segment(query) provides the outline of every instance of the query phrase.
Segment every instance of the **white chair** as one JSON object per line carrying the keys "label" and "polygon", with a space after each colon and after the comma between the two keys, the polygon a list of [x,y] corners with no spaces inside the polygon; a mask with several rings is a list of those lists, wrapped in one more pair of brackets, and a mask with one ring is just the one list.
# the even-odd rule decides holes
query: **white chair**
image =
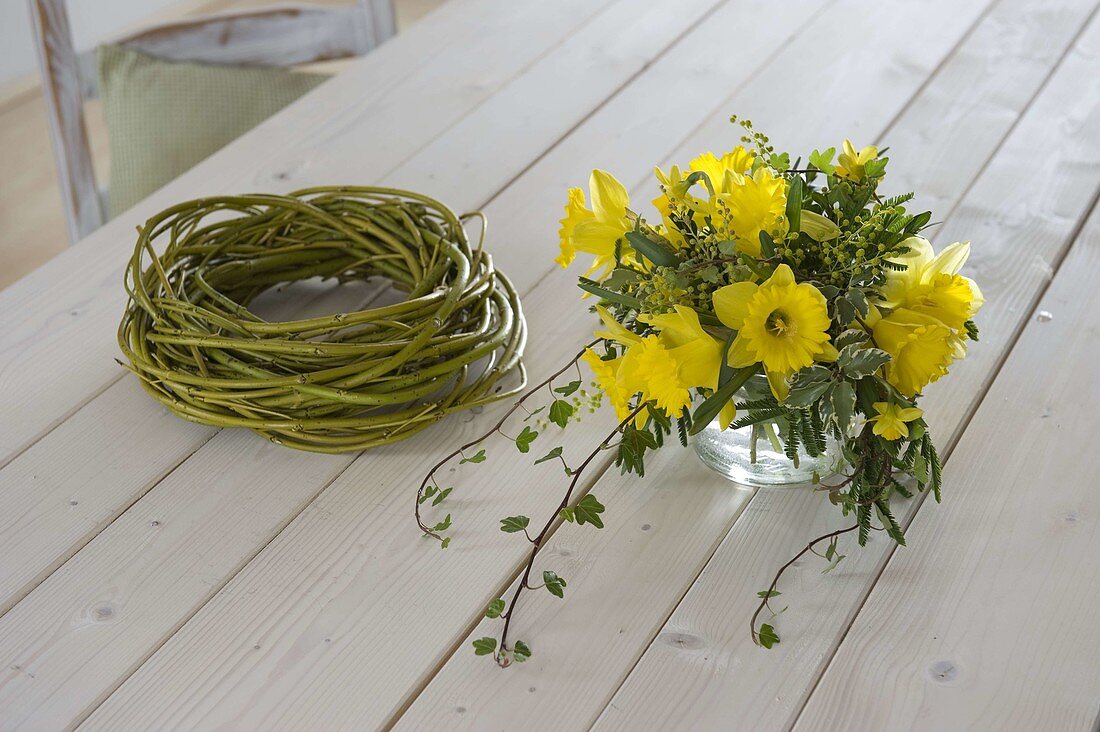
{"label": "white chair", "polygon": [[[355,0],[354,4],[333,6],[285,5],[192,18],[148,29],[113,42],[164,60],[277,67],[286,67],[365,54],[396,33],[392,0]],[[84,114],[84,101],[97,97],[97,77],[94,51],[76,53],[65,0],[29,0],[60,186],[71,241],[75,243],[104,223],[106,208],[93,171]]]}

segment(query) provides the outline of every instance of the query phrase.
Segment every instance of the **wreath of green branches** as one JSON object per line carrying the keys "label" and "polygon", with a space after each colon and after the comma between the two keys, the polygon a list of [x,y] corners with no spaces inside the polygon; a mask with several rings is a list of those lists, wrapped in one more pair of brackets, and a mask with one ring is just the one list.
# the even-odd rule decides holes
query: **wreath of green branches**
{"label": "wreath of green branches", "polygon": [[[301,190],[286,196],[262,194],[205,198],[176,205],[149,219],[142,227],[124,278],[129,299],[118,333],[119,345],[145,389],[179,417],[217,427],[245,427],[278,444],[316,452],[355,451],[404,439],[448,415],[517,394],[527,384],[522,359],[527,331],[516,290],[483,250],[485,219],[479,212],[457,216],[440,202],[414,192],[372,187],[326,187]],[[248,309],[255,298],[270,288],[315,277],[348,281],[382,277],[407,296],[403,301],[358,311],[284,322],[267,322]],[[481,221],[478,244],[471,248],[464,224],[475,217]]]}

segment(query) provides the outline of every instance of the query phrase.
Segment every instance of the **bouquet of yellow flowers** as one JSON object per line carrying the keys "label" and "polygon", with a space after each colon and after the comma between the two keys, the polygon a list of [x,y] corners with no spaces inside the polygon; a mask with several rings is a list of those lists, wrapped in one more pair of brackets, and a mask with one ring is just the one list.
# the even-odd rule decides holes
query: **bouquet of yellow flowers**
{"label": "bouquet of yellow flowers", "polygon": [[[932,214],[905,210],[913,193],[883,199],[878,192],[889,159],[874,147],[814,150],[804,166],[772,148],[767,138],[744,119],[742,144],[720,156],[705,152],[683,169],[655,170],[660,194],[652,202],[659,216],[650,222],[632,208],[625,187],[608,172],[592,171],[587,198],[581,188],[570,189],[561,226],[559,264],[569,266],[579,254],[593,258],[579,284],[601,321],[593,342],[576,356],[593,370],[598,393],[616,409],[620,424],[595,451],[613,447],[620,470],[644,475],[646,452],[662,447],[674,432],[686,447],[690,437],[748,431],[754,461],[760,438],[796,466],[803,460],[815,469],[805,477],[854,521],[851,527],[813,540],[830,542],[825,557],[837,562],[836,537],[853,530],[864,545],[875,520],[900,544],[904,535],[890,508],[891,498],[912,495],[902,475],[914,475],[917,491],[930,490],[940,500],[940,461],[918,404],[922,389],[944,376],[978,334],[973,319],[984,301],[976,283],[959,273],[969,255],[969,242],[953,243],[937,253],[922,235]],[[488,609],[488,615],[505,619],[502,637],[478,639],[475,650],[505,665],[531,655],[524,641],[508,642],[508,627],[518,594],[526,588],[538,548],[557,519],[601,527],[603,506],[590,494],[574,505],[569,502],[579,471],[566,468],[574,479],[559,511],[532,537],[525,515],[504,518],[501,530],[522,532],[533,545],[527,571],[510,604],[499,598]],[[765,591],[750,626],[754,639],[766,648],[780,641],[772,626],[756,622],[776,589],[782,571]],[[565,427],[579,404],[567,401],[580,382],[558,388],[547,419]],[[547,570],[540,586],[562,597],[566,580]],[[438,494],[432,470],[421,488],[419,502]],[[537,432],[527,427],[515,442],[525,453]],[[444,542],[439,526],[420,526]]]}

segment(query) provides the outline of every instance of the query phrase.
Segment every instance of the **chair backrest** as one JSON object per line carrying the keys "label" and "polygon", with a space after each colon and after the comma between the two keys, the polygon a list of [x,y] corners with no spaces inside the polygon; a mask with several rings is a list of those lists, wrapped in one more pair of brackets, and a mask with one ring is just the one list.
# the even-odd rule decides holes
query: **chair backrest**
{"label": "chair backrest", "polygon": [[[284,67],[365,54],[395,33],[395,21],[391,0],[356,0],[355,4],[335,6],[283,5],[188,19],[147,29],[112,42],[165,60]],[[94,175],[84,114],[84,102],[97,96],[97,77],[94,51],[76,53],[65,0],[29,0],[64,209],[71,241],[75,243],[105,222],[105,208]]]}

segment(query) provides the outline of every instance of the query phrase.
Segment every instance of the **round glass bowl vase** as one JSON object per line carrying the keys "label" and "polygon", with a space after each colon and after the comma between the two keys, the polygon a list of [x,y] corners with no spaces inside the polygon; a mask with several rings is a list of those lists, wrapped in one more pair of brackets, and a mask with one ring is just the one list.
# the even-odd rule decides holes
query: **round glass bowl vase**
{"label": "round glass bowl vase", "polygon": [[[826,435],[826,449],[820,456],[810,456],[801,445],[797,451],[797,460],[788,459],[778,435],[782,434],[775,421],[767,421],[741,428],[722,430],[716,419],[695,436],[693,447],[700,460],[711,469],[734,482],[751,487],[794,485],[812,483],[815,473],[821,480],[839,471],[843,460],[840,446],[831,435]],[[761,390],[768,390],[766,378],[754,376],[735,397],[738,402],[759,398]]]}

